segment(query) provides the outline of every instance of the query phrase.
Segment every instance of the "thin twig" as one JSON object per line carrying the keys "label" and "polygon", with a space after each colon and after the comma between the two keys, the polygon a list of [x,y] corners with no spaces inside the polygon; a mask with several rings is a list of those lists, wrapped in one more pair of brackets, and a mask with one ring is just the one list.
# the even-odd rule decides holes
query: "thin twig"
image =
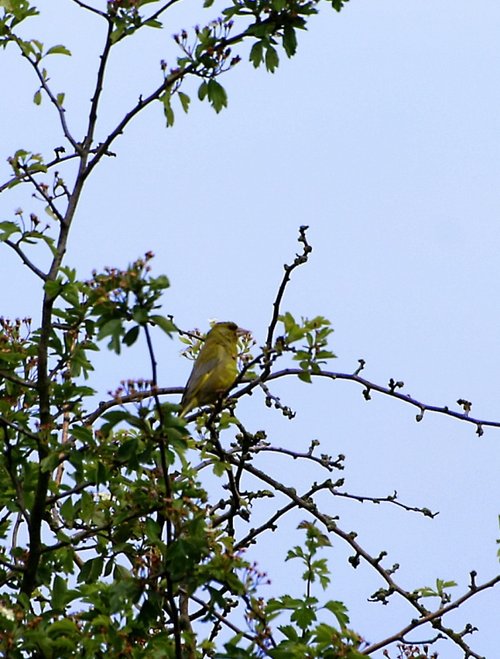
{"label": "thin twig", "polygon": [[103,18],[107,20],[109,20],[109,19],[108,15],[104,12],[93,7],[89,5],[88,5],[80,0],[72,0],[75,4],[82,8],[98,15]]}
{"label": "thin twig", "polygon": [[[459,412],[452,410],[447,406],[440,406],[424,403],[414,398],[410,395],[401,393],[392,387],[379,385],[364,378],[355,373],[347,373],[328,371],[322,371],[319,373],[310,374],[314,378],[325,378],[333,380],[345,380],[354,382],[364,387],[363,396],[369,401],[369,394],[373,391],[389,396],[418,408],[420,412],[417,416],[417,421],[421,421],[424,411],[440,414],[461,420],[476,426],[476,434],[481,436],[483,427],[500,427],[500,421],[493,421],[470,416],[469,411]],[[304,372],[300,369],[290,368],[275,372],[269,375],[266,379],[267,382],[287,376],[297,376]],[[237,398],[244,394],[245,388],[232,395]]]}
{"label": "thin twig", "polygon": [[80,148],[76,141],[73,137],[66,122],[65,111],[50,88],[46,78],[43,74],[38,65],[38,61],[32,60],[25,50],[22,45],[22,40],[9,30],[8,35],[16,44],[18,46],[22,56],[30,63],[40,83],[41,88],[43,89],[56,109],[60,122],[63,133],[66,138],[73,148],[78,152]]}
{"label": "thin twig", "polygon": [[3,242],[18,254],[24,264],[37,276],[44,281],[47,281],[48,277],[45,273],[41,270],[29,259],[21,248],[20,248],[18,243],[15,243],[8,239]]}
{"label": "thin twig", "polygon": [[2,378],[13,383],[28,389],[35,389],[36,385],[34,382],[23,379],[13,373],[0,369],[0,378]]}
{"label": "thin twig", "polygon": [[281,282],[279,286],[277,294],[273,303],[273,313],[268,328],[264,352],[265,356],[264,363],[263,374],[264,380],[270,372],[272,364],[270,355],[274,342],[274,334],[279,318],[281,305],[285,291],[294,270],[307,262],[309,255],[312,251],[312,247],[308,244],[306,234],[308,226],[304,225],[299,228],[299,236],[298,240],[303,246],[302,254],[297,254],[292,264],[284,264],[284,274]]}
{"label": "thin twig", "polygon": [[[423,624],[430,623],[448,636],[452,635],[452,639],[460,645],[459,641],[462,640],[460,636],[451,630],[447,629],[445,633],[439,621],[441,617],[453,610],[458,608],[466,601],[479,592],[493,587],[500,582],[500,574],[486,582],[472,589],[452,602],[411,622],[411,623],[395,634],[377,643],[373,644],[361,651],[362,654],[369,655],[378,650],[396,641],[400,640],[407,634]],[[466,656],[476,659],[485,659],[483,656],[475,653],[465,643],[461,647],[468,653]]]}

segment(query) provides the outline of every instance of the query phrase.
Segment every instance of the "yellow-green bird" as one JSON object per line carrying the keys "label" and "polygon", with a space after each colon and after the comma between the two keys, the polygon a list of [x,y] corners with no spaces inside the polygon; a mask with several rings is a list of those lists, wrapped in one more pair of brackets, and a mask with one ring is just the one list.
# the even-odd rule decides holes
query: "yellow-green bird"
{"label": "yellow-green bird", "polygon": [[202,405],[214,402],[231,387],[238,374],[237,365],[237,346],[238,338],[249,332],[240,328],[233,322],[220,322],[215,324],[208,334],[195,362],[182,397],[180,417],[184,416],[193,409]]}

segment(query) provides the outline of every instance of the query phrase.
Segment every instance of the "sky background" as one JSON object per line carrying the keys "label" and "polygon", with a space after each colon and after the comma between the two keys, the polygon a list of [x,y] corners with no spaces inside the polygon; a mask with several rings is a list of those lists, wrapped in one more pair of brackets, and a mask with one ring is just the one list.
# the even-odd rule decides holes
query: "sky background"
{"label": "sky background", "polygon": [[[391,377],[405,382],[405,391],[428,404],[456,406],[457,398],[470,399],[475,417],[500,420],[500,284],[498,255],[500,250],[500,3],[488,0],[472,4],[463,0],[352,0],[339,15],[326,4],[299,37],[298,54],[271,75],[243,61],[221,79],[229,95],[229,108],[218,115],[197,100],[192,81],[182,89],[194,98],[188,117],[178,108],[175,126],[166,130],[161,104],[150,107],[112,148],[118,156],[102,163],[88,184],[73,229],[66,261],[84,278],[105,265],[123,266],[150,250],[155,253],[154,274],[166,273],[172,282],[162,308],[183,328],[208,328],[209,319],[234,320],[263,341],[283,267],[296,254],[298,226],[306,224],[313,251],[309,263],[294,274],[282,307],[298,317],[322,314],[333,322],[332,348],[338,356],[331,370],[353,372],[360,357],[366,359],[365,377],[384,386]],[[456,595],[467,590],[469,571],[478,570],[478,584],[497,574],[496,544],[500,506],[500,430],[487,430],[479,440],[472,425],[429,414],[417,425],[414,408],[375,394],[368,404],[356,384],[339,381],[307,385],[290,381],[277,383],[272,390],[298,413],[292,424],[262,406],[262,400],[242,401],[239,410],[249,429],[267,428],[271,443],[305,451],[313,437],[322,441],[321,451],[346,454],[346,491],[380,497],[397,490],[402,502],[441,511],[434,521],[392,508],[330,499],[323,501],[326,512],[341,515],[341,528],[358,530],[360,543],[375,554],[388,549],[387,564],[400,563],[399,581],[409,589],[432,584],[437,578],[457,580]],[[30,21],[22,32],[50,44],[65,43],[74,57],[47,60],[54,91],[66,91],[67,120],[77,136],[82,134],[105,26],[72,3],[40,1],[41,18]],[[198,2],[173,7],[164,31],[149,30],[116,48],[106,80],[99,134],[101,138],[138,99],[159,85],[161,58],[173,66],[177,52],[171,34],[217,17],[217,7],[205,11]],[[1,182],[8,176],[7,157],[20,147],[49,153],[62,142],[55,116],[47,101],[38,109],[30,103],[37,84],[26,63],[10,48],[0,54],[1,95],[0,106]],[[365,599],[382,584],[364,567],[355,572],[345,563],[348,553],[336,539],[331,551],[333,579],[326,598],[344,600],[350,609],[352,623],[371,643],[409,623],[414,613],[407,608],[368,604]],[[0,291],[0,311],[4,316],[39,316],[39,284],[5,248],[0,255],[6,284]],[[457,629],[468,621],[480,628],[470,641],[473,650],[491,659],[498,653],[499,589],[481,594],[448,620]],[[294,530],[301,518],[289,518],[283,538],[268,537],[258,561],[274,582],[268,592],[303,592],[300,580],[290,578],[292,566],[283,563],[288,547],[302,539]],[[150,375],[144,345],[137,345],[121,360],[105,353],[98,358],[103,369],[95,383],[103,396],[123,379]],[[161,386],[183,385],[192,365],[180,356],[180,343],[155,336]],[[300,491],[322,474],[271,456],[259,466],[282,475]],[[15,209],[44,211],[17,187],[0,199],[1,220],[12,219]],[[441,650],[440,659],[459,659],[463,653],[449,645]]]}

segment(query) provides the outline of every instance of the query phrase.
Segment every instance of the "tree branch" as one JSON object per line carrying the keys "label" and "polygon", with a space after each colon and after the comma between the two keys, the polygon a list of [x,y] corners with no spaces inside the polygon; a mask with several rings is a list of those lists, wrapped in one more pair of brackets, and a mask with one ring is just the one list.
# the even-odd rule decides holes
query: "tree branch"
{"label": "tree branch", "polygon": [[2,241],[13,250],[21,259],[24,264],[36,275],[43,281],[47,281],[47,275],[41,270],[29,259],[21,248],[20,248],[18,243],[14,243],[9,239]]}
{"label": "tree branch", "polygon": [[38,66],[38,62],[31,59],[29,55],[25,51],[22,45],[22,40],[9,30],[9,37],[15,42],[24,58],[28,60],[34,71],[40,83],[41,88],[43,89],[56,109],[64,136],[76,151],[79,152],[79,146],[73,137],[66,122],[65,111],[50,88],[46,78],[40,70]]}
{"label": "tree branch", "polygon": [[[397,584],[391,575],[391,571],[384,568],[381,564],[384,552],[378,558],[371,555],[358,544],[355,533],[343,531],[332,517],[321,512],[317,507],[311,497],[302,497],[297,494],[294,488],[287,487],[266,473],[258,469],[252,464],[246,462],[245,467],[246,471],[279,491],[298,507],[308,512],[325,526],[326,530],[342,538],[355,552],[355,556],[349,561],[355,568],[360,557],[371,566],[388,585],[387,596],[394,593],[398,594],[418,611],[420,618],[414,622],[416,627],[422,624],[429,623],[444,634],[454,642],[470,656],[481,659],[478,655],[473,654],[471,650],[460,635],[442,625],[440,619],[443,615],[456,608],[475,593],[495,585],[500,582],[500,575],[479,587],[476,586],[463,596],[452,603],[444,606],[435,611],[430,611],[420,604],[417,597]],[[384,647],[388,642],[382,641],[380,647]],[[367,649],[361,654],[368,654]]]}
{"label": "tree branch", "polygon": [[[394,385],[404,383],[394,383],[384,387],[359,376],[356,372],[351,374],[347,373],[328,371],[322,371],[318,373],[312,373],[311,378],[325,378],[333,380],[344,380],[354,382],[364,387],[363,395],[368,401],[372,390],[417,407],[420,411],[416,418],[417,422],[421,421],[426,411],[451,417],[472,424],[476,426],[476,434],[482,436],[484,427],[500,427],[500,421],[493,421],[470,416],[469,411],[459,412],[450,410],[448,406],[440,406],[424,403],[407,394],[398,393]],[[304,372],[300,369],[289,368],[272,373],[266,378],[266,382],[289,376],[297,376]],[[259,377],[248,385],[234,394],[233,397],[238,398],[257,386]]]}
{"label": "tree branch", "polygon": [[[43,174],[53,167],[69,160],[72,160],[80,157],[80,154],[76,152],[65,156],[57,157],[50,161],[46,164],[43,164],[43,169],[35,173],[37,174]],[[25,173],[14,176],[0,186],[0,193],[4,192],[7,189],[17,183],[26,182],[26,175]]]}
{"label": "tree branch", "polygon": [[89,5],[88,5],[80,0],[72,0],[75,4],[79,6],[79,7],[89,11],[90,12],[94,13],[107,20],[109,20],[109,19],[108,15],[104,12],[97,9]]}
{"label": "tree branch", "polygon": [[[371,645],[363,650],[362,654],[369,655],[378,650],[396,641],[403,639],[405,635],[414,630],[418,627],[427,623],[431,623],[433,627],[445,633],[460,645],[461,636],[452,630],[443,628],[440,622],[440,618],[451,611],[458,608],[475,594],[482,591],[493,587],[500,582],[500,574],[486,582],[469,590],[469,591],[452,602],[413,621],[398,632],[379,642]],[[486,659],[471,650],[466,643],[461,647],[467,652],[466,656],[476,659]]]}

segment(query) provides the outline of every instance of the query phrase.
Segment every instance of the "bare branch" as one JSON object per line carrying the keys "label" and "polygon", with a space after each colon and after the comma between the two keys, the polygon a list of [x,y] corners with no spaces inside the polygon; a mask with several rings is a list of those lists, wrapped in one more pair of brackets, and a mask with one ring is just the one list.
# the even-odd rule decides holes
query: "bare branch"
{"label": "bare branch", "polygon": [[109,20],[109,19],[106,13],[95,8],[89,5],[88,5],[80,0],[72,0],[75,4],[82,8],[98,15],[103,18],[107,20]]}
{"label": "bare branch", "polygon": [[168,87],[172,86],[194,70],[194,66],[192,65],[183,69],[179,69],[171,73],[162,84],[158,87],[146,98],[140,97],[135,107],[127,113],[123,117],[113,130],[109,133],[107,137],[97,148],[94,156],[90,161],[85,171],[85,179],[91,172],[101,159],[108,151],[111,145],[119,135],[123,133],[127,125],[145,108],[153,102],[159,99],[161,95]]}
{"label": "bare branch", "polygon": [[[272,348],[274,340],[274,334],[279,317],[281,305],[285,291],[294,270],[307,262],[309,255],[312,251],[312,247],[308,244],[306,234],[308,227],[304,225],[299,228],[299,236],[298,240],[303,246],[302,254],[297,254],[292,264],[284,264],[284,275],[281,282],[275,299],[273,303],[273,312],[271,320],[269,324],[265,343],[266,351],[269,352]],[[264,377],[270,372],[271,367],[270,356],[267,354],[265,358]]]}
{"label": "bare branch", "polygon": [[32,174],[25,170],[25,174],[24,178],[32,184],[35,189],[41,197],[47,204],[50,209],[59,222],[64,222],[64,217],[60,212],[55,204],[53,199],[47,192],[44,186],[40,185],[36,179],[34,178]]}
{"label": "bare branch", "polygon": [[368,655],[396,641],[403,639],[405,635],[422,625],[430,622],[437,629],[444,633],[459,645],[467,652],[466,656],[476,659],[484,659],[484,657],[472,651],[468,645],[464,643],[461,635],[447,628],[443,628],[441,623],[440,618],[451,611],[458,608],[471,597],[479,592],[493,587],[500,582],[500,574],[486,582],[474,588],[470,588],[469,591],[452,602],[415,620],[398,632],[385,639],[366,648],[360,653]]}
{"label": "bare branch", "polygon": [[78,153],[80,148],[70,131],[66,121],[65,110],[55,96],[49,86],[46,78],[43,74],[38,65],[38,61],[32,59],[25,50],[22,45],[22,40],[13,33],[9,31],[9,36],[18,46],[22,56],[30,63],[40,83],[40,87],[44,90],[57,112],[63,133],[68,141]]}
{"label": "bare branch", "polygon": [[115,407],[131,403],[136,403],[149,398],[153,398],[156,394],[160,396],[175,394],[182,394],[184,389],[183,387],[167,387],[163,388],[159,387],[154,391],[153,389],[145,391],[141,391],[111,399],[107,401],[101,402],[95,410],[84,417],[84,421],[86,425],[91,425],[108,410]]}
{"label": "bare branch", "polygon": [[[350,561],[355,567],[361,558],[371,566],[388,585],[387,596],[395,593],[399,595],[418,611],[419,617],[416,621],[412,621],[414,628],[426,623],[430,624],[441,632],[465,651],[469,656],[480,659],[479,655],[474,654],[464,640],[461,635],[443,626],[440,617],[459,606],[477,592],[494,586],[500,582],[500,574],[481,586],[475,586],[467,593],[453,602],[442,607],[435,611],[430,611],[421,604],[416,596],[399,586],[392,576],[392,570],[385,569],[381,564],[381,560],[385,554],[384,552],[378,557],[373,557],[356,542],[356,533],[343,531],[332,517],[321,512],[310,496],[306,498],[299,496],[294,488],[287,487],[266,473],[258,469],[252,464],[246,462],[245,467],[246,471],[279,491],[298,507],[308,512],[325,526],[326,530],[342,538],[354,551],[355,555]],[[374,651],[374,647],[361,651],[365,655]],[[377,647],[384,647],[389,644],[385,640]],[[399,635],[390,642],[400,639]]]}
{"label": "bare branch", "polygon": [[332,494],[337,497],[358,501],[363,504],[366,501],[370,502],[374,504],[389,503],[401,508],[409,512],[416,512],[428,517],[432,518],[436,517],[439,513],[430,511],[429,509],[415,506],[410,506],[401,502],[397,498],[397,493],[395,492],[391,495],[380,497],[361,495],[356,495],[346,492],[340,492],[335,489],[332,489]]}
{"label": "bare branch", "polygon": [[141,24],[141,27],[151,21],[157,20],[160,16],[162,14],[173,5],[180,1],[178,0],[169,0],[169,2],[166,2],[163,6],[148,17],[144,18]]}
{"label": "bare branch", "polygon": [[[310,376],[317,379],[322,377],[333,380],[345,380],[354,382],[363,386],[364,388],[363,394],[366,400],[370,400],[370,392],[375,391],[394,398],[418,408],[420,412],[417,416],[417,421],[421,421],[425,411],[445,415],[466,422],[470,423],[476,426],[476,434],[482,436],[484,427],[500,427],[500,421],[493,421],[470,416],[467,410],[463,412],[459,412],[452,410],[447,406],[440,406],[424,403],[414,398],[408,394],[403,394],[398,391],[391,385],[385,387],[367,380],[361,377],[356,373],[351,374],[338,372],[326,371],[322,371],[319,373],[314,373]],[[266,382],[288,376],[297,376],[303,372],[301,369],[290,368],[275,372],[266,377]],[[234,394],[233,397],[238,398],[246,393],[251,388],[257,386],[259,378],[257,378],[248,385]]]}
{"label": "bare branch", "polygon": [[16,252],[26,266],[43,281],[47,281],[47,275],[36,266],[32,262],[25,254],[23,250],[20,248],[18,243],[15,243],[8,239],[3,242]]}

